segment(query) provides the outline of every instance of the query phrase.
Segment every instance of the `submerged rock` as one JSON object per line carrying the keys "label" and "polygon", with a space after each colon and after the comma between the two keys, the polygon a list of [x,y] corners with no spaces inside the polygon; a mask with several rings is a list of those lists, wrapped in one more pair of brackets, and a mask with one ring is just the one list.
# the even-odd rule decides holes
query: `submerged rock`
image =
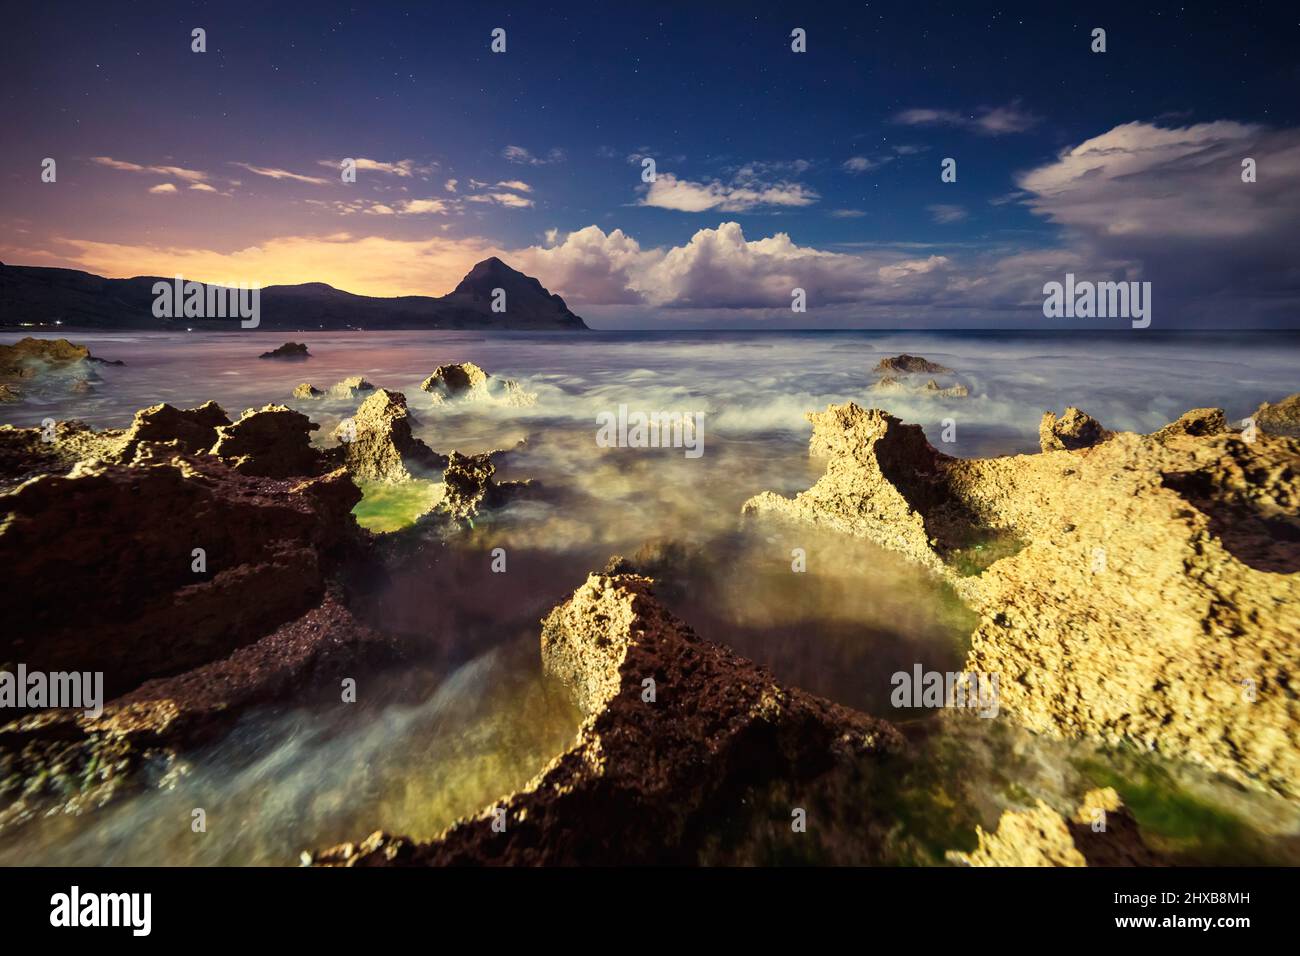
{"label": "submerged rock", "polygon": [[412,434],[410,418],[405,395],[380,388],[364,401],[351,419],[347,419],[336,428],[333,436],[340,441],[339,452],[348,470],[354,477],[365,480],[392,482],[408,481],[415,477],[432,477],[446,465],[446,459],[432,450]]}
{"label": "submerged rock", "polygon": [[950,369],[942,365],[928,360],[922,357],[902,354],[897,356],[882,358],[873,370],[877,373],[897,373],[912,374],[916,373],[933,374],[951,373]]}
{"label": "submerged rock", "polygon": [[[1251,443],[1232,433],[1164,439],[1118,432],[1081,454],[1064,450],[989,459],[955,459],[935,451],[920,429],[885,413],[846,404],[808,415],[815,426],[809,452],[828,457],[826,474],[792,500],[768,492],[747,501],[744,511],[806,521],[872,540],[905,554],[945,578],[980,616],[964,669],[998,675],[1000,710],[1031,730],[1062,737],[1087,736],[1115,743],[1126,741],[1294,796],[1300,790],[1300,713],[1292,692],[1300,674],[1300,441],[1260,435]],[[1026,544],[973,576],[962,576],[948,559],[971,540],[1005,531]],[[1064,435],[1098,437],[1080,412]]]}
{"label": "submerged rock", "polygon": [[951,398],[961,398],[968,397],[969,391],[965,385],[959,384],[943,387],[933,378],[919,386],[892,375],[886,375],[873,385],[870,390],[875,393],[882,394],[911,395],[926,397]]}
{"label": "submerged rock", "polygon": [[265,359],[298,360],[309,358],[310,354],[306,344],[292,342],[288,342],[273,350],[262,353],[258,358]]}
{"label": "submerged rock", "polygon": [[1300,393],[1295,393],[1274,404],[1264,402],[1257,408],[1252,417],[1257,427],[1268,434],[1293,438],[1300,438]]}
{"label": "submerged rock", "polygon": [[75,710],[48,710],[0,726],[0,831],[53,812],[82,814],[152,784],[157,776],[143,770],[173,765],[186,751],[211,741],[253,705],[327,692],[336,700],[340,677],[355,675],[360,667],[396,659],[400,655],[394,641],[357,622],[336,596],[327,593],[321,605],[225,657],[172,677],[153,679],[107,704],[97,718]]}
{"label": "submerged rock", "polygon": [[699,636],[657,602],[648,579],[634,575],[593,575],[542,622],[541,650],[544,669],[565,687],[586,716],[574,743],[520,791],[473,818],[458,822],[432,842],[420,843],[378,832],[359,844],[344,844],[305,858],[319,865],[388,865],[503,864],[539,865],[681,863],[694,861],[719,806],[737,806],[748,788],[775,780],[811,782],[840,763],[902,750],[902,736],[889,724],[776,683],[766,670]]}

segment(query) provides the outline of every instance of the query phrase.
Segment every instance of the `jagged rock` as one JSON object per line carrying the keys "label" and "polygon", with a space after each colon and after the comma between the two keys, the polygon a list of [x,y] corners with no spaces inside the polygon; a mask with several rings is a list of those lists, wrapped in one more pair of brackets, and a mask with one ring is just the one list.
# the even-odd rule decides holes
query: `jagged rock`
{"label": "jagged rock", "polygon": [[53,340],[25,337],[16,343],[8,345],[0,345],[0,402],[21,402],[30,391],[69,391],[75,394],[83,394],[93,391],[93,383],[99,379],[92,364],[122,365],[122,361],[108,361],[92,356],[87,348],[62,338]]}
{"label": "jagged rock", "polygon": [[281,405],[267,405],[260,409],[247,409],[236,423],[217,427],[217,440],[211,451],[243,474],[277,478],[317,474],[325,468],[322,453],[311,445],[310,433],[320,428],[304,415]]}
{"label": "jagged rock", "polygon": [[304,382],[298,385],[293,389],[292,396],[298,399],[305,399],[318,398],[325,393],[321,390],[316,388],[309,383]]}
{"label": "jagged rock", "polygon": [[1272,435],[1294,438],[1300,438],[1300,393],[1295,393],[1274,404],[1263,402],[1256,410],[1252,417],[1258,429]]}
{"label": "jagged rock", "polygon": [[[215,402],[209,401],[194,409],[182,410],[165,403],[137,411],[132,424],[121,437],[120,444],[108,457],[117,462],[129,463],[148,456],[152,446],[164,446],[156,449],[161,455],[207,453],[217,441],[217,428],[232,424],[226,414]],[[109,432],[105,435],[110,437],[116,433]]]}
{"label": "jagged rock", "polygon": [[1109,438],[1110,434],[1098,421],[1077,408],[1068,406],[1059,420],[1053,412],[1045,412],[1039,427],[1040,445],[1043,451],[1074,450],[1091,447]]}
{"label": "jagged rock", "polygon": [[290,698],[301,700],[309,691],[337,695],[339,678],[356,673],[358,667],[399,658],[397,643],[356,621],[335,595],[327,593],[321,605],[228,656],[173,677],[153,679],[107,704],[99,718],[68,710],[48,710],[0,726],[0,831],[53,812],[82,814],[149,785],[154,775],[140,773],[144,768],[170,765],[184,753],[211,740],[253,705]]}
{"label": "jagged rock", "polygon": [[[902,737],[891,725],[802,692],[778,686],[766,670],[699,636],[657,603],[646,577],[593,575],[544,620],[541,640],[543,667],[566,687],[586,716],[575,742],[519,792],[502,801],[503,832],[494,832],[495,807],[454,825],[434,841],[424,844],[378,832],[359,844],[345,844],[305,858],[320,865],[587,864],[690,862],[720,806],[734,806],[748,787],[779,779],[809,782],[840,763],[903,749]],[[655,682],[655,700],[645,699],[647,678]]]}
{"label": "jagged rock", "polygon": [[1190,410],[1157,431],[1150,437],[1162,442],[1178,437],[1203,437],[1224,434],[1228,430],[1225,416],[1223,410],[1218,408],[1198,408]]}
{"label": "jagged rock", "polygon": [[490,375],[473,363],[466,362],[439,366],[421,385],[422,390],[429,393],[434,405],[441,405],[451,401],[473,402],[482,401],[494,401],[511,407],[528,407],[536,404],[537,394],[526,392],[515,379],[500,379]]}
{"label": "jagged rock", "polygon": [[273,350],[262,353],[258,358],[265,359],[294,360],[301,360],[311,357],[306,344],[292,342],[288,342]]}
{"label": "jagged rock", "polygon": [[354,399],[365,393],[373,392],[376,387],[361,376],[351,376],[330,387],[328,391],[328,396],[333,399]]}
{"label": "jagged rock", "polygon": [[932,362],[921,357],[904,354],[893,357],[882,358],[873,370],[877,373],[887,373],[892,372],[910,374],[916,373],[935,374],[951,373],[951,370],[942,365]]}
{"label": "jagged rock", "polygon": [[[320,603],[329,569],[359,532],[350,511],[361,495],[343,470],[300,482],[244,476],[209,456],[123,465],[81,461],[66,475],[42,475],[0,495],[0,564],[7,576],[0,607],[6,625],[0,632],[0,661],[24,661],[31,670],[103,671],[105,692],[113,697],[149,678],[176,673],[227,655]],[[204,566],[196,571],[195,548],[204,550]]]}
{"label": "jagged rock", "polygon": [[[813,522],[898,550],[945,578],[980,616],[964,670],[999,675],[999,709],[1034,732],[1134,743],[1288,795],[1300,793],[1300,709],[1292,690],[1300,680],[1300,498],[1300,441],[1261,434],[1252,443],[1233,433],[1165,441],[1120,431],[1082,455],[1065,450],[987,459],[955,459],[933,450],[920,428],[849,403],[809,415],[815,426],[809,451],[829,458],[825,475],[793,500],[769,493],[748,500],[744,511]],[[1025,547],[971,576],[963,575],[946,559],[964,543],[992,533],[1012,533]]]}
{"label": "jagged rock", "polygon": [[408,481],[415,477],[431,477],[446,465],[446,459],[434,452],[413,435],[405,395],[380,388],[363,402],[352,419],[346,420],[337,427],[333,436],[339,440],[342,457],[350,474],[364,480],[392,482]]}
{"label": "jagged rock", "polygon": [[476,390],[486,389],[488,374],[474,363],[467,363],[440,365],[421,385],[421,389],[427,392],[440,392],[446,397],[459,397]]}
{"label": "jagged rock", "polygon": [[1030,810],[1004,812],[994,834],[977,827],[978,848],[971,853],[949,852],[949,859],[957,864],[980,867],[1001,866],[1029,867],[1150,866],[1166,865],[1166,861],[1143,842],[1136,822],[1113,789],[1105,788],[1088,792],[1069,821],[1041,800]]}

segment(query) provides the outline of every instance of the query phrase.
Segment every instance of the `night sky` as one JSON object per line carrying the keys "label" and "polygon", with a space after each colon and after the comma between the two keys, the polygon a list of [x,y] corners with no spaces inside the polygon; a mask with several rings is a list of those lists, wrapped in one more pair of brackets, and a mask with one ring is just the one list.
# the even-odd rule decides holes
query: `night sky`
{"label": "night sky", "polygon": [[[1073,12],[973,4],[541,4],[297,5],[223,4],[28,4],[8,9],[0,59],[6,132],[0,190],[0,259],[9,264],[68,266],[110,276],[183,273],[199,279],[269,283],[319,281],[369,295],[446,293],[476,260],[495,253],[560,293],[596,327],[1054,327],[1041,313],[1043,283],[1064,277],[1152,281],[1155,327],[1300,327],[1300,13],[1279,3],[1149,8],[1077,3]],[[807,288],[809,313],[791,314],[791,287]],[[359,159],[357,183],[340,181],[341,159]],[[957,182],[940,182],[941,160],[957,160]],[[792,53],[790,31],[807,30],[807,53]],[[1241,182],[1242,158],[1257,160],[1257,182]],[[506,53],[489,51],[493,28],[506,29]],[[1106,53],[1091,53],[1093,27],[1106,29]],[[194,27],[206,29],[206,53],[191,52]],[[40,181],[44,158],[56,159],[57,181]],[[643,156],[656,160],[656,182],[642,182]],[[1092,328],[1127,328],[1127,322],[1094,320]]]}

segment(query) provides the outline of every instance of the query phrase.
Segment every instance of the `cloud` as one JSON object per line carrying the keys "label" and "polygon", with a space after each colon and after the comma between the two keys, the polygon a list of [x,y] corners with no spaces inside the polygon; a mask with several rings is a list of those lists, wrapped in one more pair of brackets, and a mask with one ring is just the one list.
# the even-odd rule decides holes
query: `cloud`
{"label": "cloud", "polygon": [[[437,163],[419,164],[413,159],[404,159],[393,162],[387,162],[364,158],[356,158],[355,163],[357,171],[371,171],[406,178],[410,178],[416,175],[426,175],[435,171],[437,167]],[[343,159],[323,159],[318,161],[318,165],[337,170],[342,169]]]}
{"label": "cloud", "polygon": [[670,173],[659,173],[654,182],[643,188],[644,193],[637,205],[691,212],[717,210],[727,212],[743,212],[762,207],[805,207],[815,203],[821,198],[816,191],[802,184],[785,181],[769,183],[739,179],[728,185],[716,179],[710,182],[694,182],[679,179]]}
{"label": "cloud", "polygon": [[188,188],[193,191],[209,192],[214,193],[219,191],[210,185],[201,182],[197,182],[190,185]]}
{"label": "cloud", "polygon": [[[1300,277],[1294,250],[1300,246],[1300,128],[1277,129],[1225,120],[1172,128],[1141,121],[1124,124],[1062,151],[1054,161],[1020,174],[1015,181],[1024,196],[1019,200],[1036,213],[1065,228],[1069,242],[1099,258],[1137,263],[1143,278],[1153,282],[1153,294],[1191,314],[1223,322],[1240,322],[1252,314],[1272,314],[1291,325],[1300,303]],[[1257,182],[1242,182],[1242,161],[1249,157],[1256,162]]]}
{"label": "cloud", "polygon": [[868,214],[864,211],[855,209],[835,209],[830,212],[830,217],[843,219],[860,218],[864,217]]}
{"label": "cloud", "polygon": [[91,162],[116,170],[167,176],[184,180],[188,182],[199,182],[212,178],[205,172],[169,165],[141,165],[104,156],[91,157]]}
{"label": "cloud", "polygon": [[152,194],[161,194],[159,195],[175,194],[178,192],[177,188],[174,184],[168,183],[162,183],[149,188],[148,192]]}
{"label": "cloud", "polygon": [[1022,108],[1018,101],[1003,106],[991,107],[980,107],[972,113],[963,113],[952,110],[928,108],[915,108],[902,111],[893,117],[893,122],[911,126],[944,126],[964,129],[984,135],[995,136],[1026,131],[1039,123],[1041,118]]}
{"label": "cloud", "polygon": [[940,204],[933,204],[926,207],[931,214],[933,221],[939,224],[948,224],[958,222],[967,218],[968,214],[964,208],[958,205]]}
{"label": "cloud", "polygon": [[860,302],[877,296],[894,297],[917,278],[942,273],[949,260],[935,255],[921,260],[889,250],[869,255],[844,254],[799,246],[785,233],[748,241],[738,223],[725,221],[715,229],[699,229],[683,246],[643,249],[636,240],[618,229],[608,233],[593,225],[564,236],[548,235],[548,245],[510,252],[510,261],[579,304],[652,306],[656,308],[736,310],[789,308],[794,287],[805,288],[811,301],[824,305]]}
{"label": "cloud", "polygon": [[454,178],[446,179],[445,188],[448,192],[454,193],[457,192],[458,180]]}
{"label": "cloud", "polygon": [[363,199],[330,201],[309,199],[304,201],[309,205],[330,210],[343,215],[357,214],[376,215],[406,215],[451,214],[460,212],[459,200],[433,199],[411,199],[382,203]]}
{"label": "cloud", "polygon": [[470,202],[494,204],[514,208],[528,208],[534,206],[534,201],[525,197],[509,192],[476,193],[465,198]]}
{"label": "cloud", "polygon": [[281,169],[268,167],[262,167],[240,162],[232,162],[231,165],[237,166],[257,175],[277,180],[285,179],[317,185],[329,185],[333,180],[295,173]]}
{"label": "cloud", "polygon": [[563,162],[565,158],[565,152],[558,148],[554,148],[549,151],[545,158],[533,155],[530,151],[520,146],[508,145],[502,150],[502,156],[508,161],[516,164],[538,166]]}
{"label": "cloud", "polygon": [[533,187],[525,182],[518,180],[512,180],[508,181],[503,181],[496,183],[496,187],[522,192],[528,193],[533,191]]}
{"label": "cloud", "polygon": [[860,173],[869,171],[878,168],[891,161],[894,157],[885,157],[877,160],[862,156],[852,156],[842,164],[842,168],[847,171],[854,173]]}

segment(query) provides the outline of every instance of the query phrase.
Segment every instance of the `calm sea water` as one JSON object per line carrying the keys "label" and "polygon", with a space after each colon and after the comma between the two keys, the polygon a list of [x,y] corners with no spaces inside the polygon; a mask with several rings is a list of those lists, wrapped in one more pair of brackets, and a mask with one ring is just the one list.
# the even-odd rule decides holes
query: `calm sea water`
{"label": "calm sea water", "polygon": [[[286,337],[250,332],[213,335],[60,332],[125,366],[104,366],[94,395],[0,408],[0,421],[30,426],[47,417],[81,419],[97,427],[124,427],[138,408],[164,401],[184,408],[214,399],[232,415],[271,402],[295,406],[319,423],[321,443],[357,403],[289,398],[299,381],[324,388],[354,373],[407,395],[420,437],[440,452],[520,447],[502,460],[500,477],[536,481],[534,492],[448,541],[431,539],[391,566],[357,605],[367,621],[401,638],[411,659],[407,667],[361,681],[361,700],[354,709],[282,706],[246,716],[227,740],[192,759],[165,789],[83,818],[50,820],[20,841],[0,835],[0,862],[289,863],[301,849],[362,837],[377,827],[426,838],[526,781],[571,739],[579,718],[564,693],[542,679],[537,653],[538,619],[612,555],[670,546],[680,555],[661,590],[668,604],[702,633],[772,667],[780,680],[889,718],[889,675],[913,667],[959,670],[974,621],[950,592],[889,551],[808,529],[740,522],[742,501],[761,490],[795,493],[816,481],[822,466],[808,460],[805,412],[848,400],[879,406],[924,429],[948,454],[985,456],[1035,450],[1041,413],[1076,404],[1112,428],[1152,431],[1191,407],[1222,406],[1234,420],[1300,389],[1300,336],[1289,334],[1101,335],[863,332],[496,334],[367,332],[303,334],[313,357],[293,364],[257,358]],[[703,413],[703,456],[691,459],[680,449],[600,449],[594,440],[598,413],[630,410]],[[538,394],[534,408],[481,404],[437,409],[417,386],[439,363],[471,361]],[[965,399],[875,396],[869,391],[879,359],[905,352],[947,365],[971,391]],[[404,502],[377,495],[362,506],[375,528],[402,524]],[[207,808],[210,832],[199,837],[189,831],[190,809]],[[993,795],[978,814],[987,827],[1010,797]],[[492,574],[489,554],[498,546],[508,551],[508,573]],[[790,573],[793,548],[807,553],[808,573]],[[956,425],[956,443],[939,444],[945,419]],[[1061,776],[1048,761],[1042,779]]]}

